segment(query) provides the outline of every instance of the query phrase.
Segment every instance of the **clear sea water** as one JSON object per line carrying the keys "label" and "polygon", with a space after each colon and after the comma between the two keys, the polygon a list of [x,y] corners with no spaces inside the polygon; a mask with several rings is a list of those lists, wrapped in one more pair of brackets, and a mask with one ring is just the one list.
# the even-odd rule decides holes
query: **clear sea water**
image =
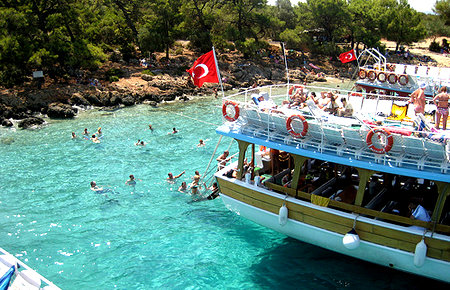
{"label": "clear sea water", "polygon": [[[214,129],[221,121],[220,100],[200,99],[195,101],[162,105],[158,108],[141,105],[110,112],[95,110],[84,112],[72,120],[49,120],[49,124],[38,130],[19,130],[0,128],[0,245],[63,289],[342,289],[398,289],[443,288],[448,285],[360,261],[286,237],[244,219],[227,210],[220,199],[194,202],[191,196],[177,191],[181,181],[190,181],[196,169],[203,173],[219,138]],[[101,125],[104,135],[100,145],[84,140],[72,140],[70,136],[73,130],[80,136],[84,127],[94,132]],[[88,187],[91,180],[115,190],[107,196],[93,193]],[[187,171],[174,185],[166,182],[167,172],[178,173]],[[140,179],[134,188],[124,184],[131,173]],[[219,147],[218,154],[228,148],[231,140],[224,140]],[[149,143],[144,147],[138,147],[133,144],[139,139]],[[199,139],[206,140],[206,147],[196,148]],[[175,126],[180,132],[173,136],[166,135]],[[156,129],[153,133],[148,128],[149,122]]]}

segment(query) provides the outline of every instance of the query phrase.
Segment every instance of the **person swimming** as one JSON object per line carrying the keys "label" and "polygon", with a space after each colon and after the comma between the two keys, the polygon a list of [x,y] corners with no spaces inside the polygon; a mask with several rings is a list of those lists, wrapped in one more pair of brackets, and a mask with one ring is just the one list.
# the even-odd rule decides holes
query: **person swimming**
{"label": "person swimming", "polygon": [[97,131],[97,135],[100,136],[102,135],[102,129],[100,126]]}
{"label": "person swimming", "polygon": [[91,138],[92,142],[95,143],[100,143],[100,141],[96,136],[94,133]]}
{"label": "person swimming", "polygon": [[76,132],[72,132],[72,139],[76,139],[77,137],[75,133]]}
{"label": "person swimming", "polygon": [[135,186],[136,184],[136,180],[143,181],[139,179],[136,179],[134,176],[134,175],[131,174],[129,177],[130,179],[125,182],[126,185]]}
{"label": "person swimming", "polygon": [[168,173],[168,177],[166,179],[168,182],[173,183],[174,183],[175,179],[176,179],[182,176],[185,172],[184,170],[183,172],[182,172],[179,174],[175,176],[170,172]]}
{"label": "person swimming", "polygon": [[87,128],[85,128],[83,132],[83,135],[88,136],[90,135]]}
{"label": "person swimming", "polygon": [[184,193],[186,192],[188,188],[187,189],[187,184],[184,180],[181,185],[178,189],[178,191]]}
{"label": "person swimming", "polygon": [[199,144],[197,144],[197,147],[202,147],[206,145],[202,139],[200,139],[199,142]]}
{"label": "person swimming", "polygon": [[169,132],[168,135],[174,134],[178,133],[178,130],[176,130],[175,126],[172,131],[173,132]]}

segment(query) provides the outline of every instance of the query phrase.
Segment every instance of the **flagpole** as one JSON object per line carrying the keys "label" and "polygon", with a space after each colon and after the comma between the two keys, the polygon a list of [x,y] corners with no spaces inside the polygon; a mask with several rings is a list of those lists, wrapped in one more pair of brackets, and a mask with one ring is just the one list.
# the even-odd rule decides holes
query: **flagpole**
{"label": "flagpole", "polygon": [[[282,48],[284,59],[286,72],[287,84],[287,93],[289,90],[289,77],[288,66],[286,56],[284,44],[285,43],[281,42]],[[286,95],[288,96],[288,92]]]}
{"label": "flagpole", "polygon": [[217,74],[221,88],[223,98],[224,96],[225,98],[224,90],[221,78],[217,60],[214,46],[212,46],[212,47],[214,58],[215,63],[216,67]]}

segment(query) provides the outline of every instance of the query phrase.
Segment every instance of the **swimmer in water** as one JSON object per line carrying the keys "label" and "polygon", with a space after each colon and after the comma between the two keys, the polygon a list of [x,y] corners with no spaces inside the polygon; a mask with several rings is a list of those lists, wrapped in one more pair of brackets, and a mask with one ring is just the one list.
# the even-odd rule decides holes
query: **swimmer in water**
{"label": "swimmer in water", "polygon": [[173,134],[179,133],[178,132],[175,127],[174,127],[172,132],[169,132],[168,135]]}
{"label": "swimmer in water", "polygon": [[130,175],[129,177],[130,179],[125,182],[126,185],[135,186],[136,184],[136,180],[142,181],[143,180],[137,179],[133,176],[135,175]]}
{"label": "swimmer in water", "polygon": [[139,139],[135,144],[135,146],[140,146],[141,140]]}
{"label": "swimmer in water", "polygon": [[185,193],[187,189],[187,184],[184,180],[181,185],[178,189],[179,192]]}
{"label": "swimmer in water", "polygon": [[92,142],[95,143],[100,143],[100,141],[96,136],[94,133],[91,138]]}
{"label": "swimmer in water", "polygon": [[91,184],[91,188],[90,188],[91,190],[96,192],[97,193],[103,193],[104,190],[103,187],[101,187],[97,186],[96,182],[95,181],[91,181],[90,186]]}
{"label": "swimmer in water", "polygon": [[149,131],[150,129],[153,133],[153,131],[154,130],[151,124],[147,125],[149,126]]}
{"label": "swimmer in water", "polygon": [[87,128],[85,128],[83,132],[83,135],[89,136],[89,133]]}
{"label": "swimmer in water", "polygon": [[172,184],[175,180],[176,179],[182,176],[185,172],[184,170],[183,172],[182,172],[178,175],[175,176],[174,177],[172,173],[168,173],[168,178],[166,179],[168,182],[172,182]]}
{"label": "swimmer in water", "polygon": [[76,132],[72,132],[72,139],[76,139],[77,137],[75,133]]}
{"label": "swimmer in water", "polygon": [[100,136],[102,135],[102,130],[100,126],[97,131],[97,135]]}
{"label": "swimmer in water", "polygon": [[202,147],[206,145],[202,139],[200,139],[199,142],[199,144],[197,144],[197,147]]}

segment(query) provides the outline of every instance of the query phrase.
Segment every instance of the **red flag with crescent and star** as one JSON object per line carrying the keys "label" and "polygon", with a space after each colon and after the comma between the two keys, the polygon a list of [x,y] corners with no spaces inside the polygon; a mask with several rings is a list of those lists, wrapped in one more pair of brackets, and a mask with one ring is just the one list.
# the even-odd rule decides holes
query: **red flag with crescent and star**
{"label": "red flag with crescent and star", "polygon": [[213,49],[211,51],[201,56],[196,60],[191,68],[187,71],[191,76],[195,85],[200,87],[206,82],[215,83],[219,83],[218,75],[217,72],[215,59]]}
{"label": "red flag with crescent and star", "polygon": [[351,50],[343,53],[339,55],[339,58],[342,63],[345,63],[353,61],[357,59],[355,53],[353,49]]}

